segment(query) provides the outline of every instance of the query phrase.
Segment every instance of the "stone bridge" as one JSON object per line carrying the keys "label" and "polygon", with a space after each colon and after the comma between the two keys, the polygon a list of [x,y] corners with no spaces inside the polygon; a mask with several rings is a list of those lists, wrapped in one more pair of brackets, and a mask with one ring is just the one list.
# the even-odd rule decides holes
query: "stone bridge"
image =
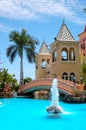
{"label": "stone bridge", "polygon": [[[35,80],[25,84],[21,86],[20,85],[19,92],[20,93],[25,93],[23,94],[32,93],[39,90],[46,90],[51,88],[52,84],[52,79],[38,79],[40,80]],[[83,86],[80,84],[75,84],[72,82],[67,80],[59,79],[58,80],[58,86],[59,92],[66,94],[69,94],[74,95],[74,90],[77,90],[82,91],[83,90]]]}

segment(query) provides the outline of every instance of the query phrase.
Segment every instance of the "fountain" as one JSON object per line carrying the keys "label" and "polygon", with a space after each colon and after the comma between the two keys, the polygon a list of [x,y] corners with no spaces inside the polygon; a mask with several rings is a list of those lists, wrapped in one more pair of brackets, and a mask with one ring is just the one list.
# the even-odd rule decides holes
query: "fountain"
{"label": "fountain", "polygon": [[63,113],[63,109],[62,108],[59,104],[59,98],[58,85],[58,81],[56,77],[55,77],[52,82],[51,93],[51,105],[46,108],[46,111],[50,113]]}

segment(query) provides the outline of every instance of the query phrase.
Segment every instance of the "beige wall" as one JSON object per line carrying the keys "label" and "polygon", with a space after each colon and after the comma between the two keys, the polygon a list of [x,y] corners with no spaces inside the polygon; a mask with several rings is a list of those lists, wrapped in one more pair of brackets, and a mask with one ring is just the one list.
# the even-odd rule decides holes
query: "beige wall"
{"label": "beige wall", "polygon": [[[36,79],[48,77],[49,79],[49,77],[53,77],[53,73],[54,75],[55,73],[59,76],[63,76],[61,75],[65,72],[69,73],[68,74],[68,75],[72,72],[74,72],[76,76],[76,80],[80,82],[81,68],[81,66],[79,56],[79,42],[71,41],[69,42],[65,41],[67,42],[63,41],[62,42],[60,41],[56,41],[52,44],[51,45],[51,54],[47,55],[48,54],[44,55],[37,54],[36,59],[36,67],[37,65],[36,72]],[[75,59],[77,60],[73,61],[62,61],[62,53],[61,53],[63,46],[65,49],[66,47],[68,51],[70,48],[74,48],[75,52]],[[43,58],[46,59],[50,59],[50,62],[48,67],[45,68],[47,69],[42,69],[41,66],[41,62]],[[57,54],[57,57],[56,62],[53,63],[52,60],[52,51],[55,50],[56,50]],[[46,75],[46,72],[48,72],[48,71],[51,73]]]}

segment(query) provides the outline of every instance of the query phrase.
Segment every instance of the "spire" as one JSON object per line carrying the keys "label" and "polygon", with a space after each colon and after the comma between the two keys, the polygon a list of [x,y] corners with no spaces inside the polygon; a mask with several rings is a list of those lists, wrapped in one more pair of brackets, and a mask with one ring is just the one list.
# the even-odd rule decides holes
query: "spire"
{"label": "spire", "polygon": [[86,32],[86,26],[85,24],[84,32]]}
{"label": "spire", "polygon": [[48,46],[47,46],[45,41],[44,40],[40,48],[39,53],[44,54],[49,54],[50,52],[48,48]]}
{"label": "spire", "polygon": [[56,40],[67,41],[75,41],[75,40],[72,35],[71,33],[64,22],[64,20],[63,18],[63,22],[61,27],[56,38]]}

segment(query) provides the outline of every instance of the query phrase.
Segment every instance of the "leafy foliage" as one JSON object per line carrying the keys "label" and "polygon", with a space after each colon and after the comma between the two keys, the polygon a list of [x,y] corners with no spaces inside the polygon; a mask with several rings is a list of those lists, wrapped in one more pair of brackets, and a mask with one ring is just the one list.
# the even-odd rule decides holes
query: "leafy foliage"
{"label": "leafy foliage", "polygon": [[33,80],[29,77],[26,77],[24,80],[24,84],[29,82]]}
{"label": "leafy foliage", "polygon": [[8,73],[8,69],[3,69],[0,73],[0,91],[3,91],[6,84],[9,84],[11,89],[13,89],[13,88],[15,85],[18,89],[18,83],[16,79],[14,74],[12,75]]}
{"label": "leafy foliage", "polygon": [[82,70],[84,75],[86,75],[86,63],[83,63]]}

